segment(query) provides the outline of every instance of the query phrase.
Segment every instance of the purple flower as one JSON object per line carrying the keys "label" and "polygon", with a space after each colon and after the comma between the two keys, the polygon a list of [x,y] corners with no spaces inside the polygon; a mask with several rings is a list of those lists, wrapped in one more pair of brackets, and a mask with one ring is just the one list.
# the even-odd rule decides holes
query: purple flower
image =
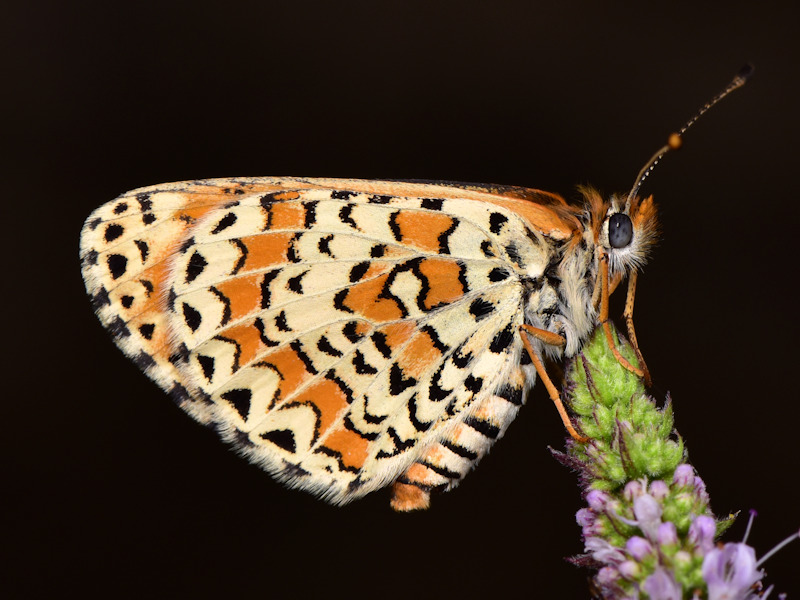
{"label": "purple flower", "polygon": [[660,480],[656,480],[650,483],[649,490],[649,494],[655,498],[655,499],[660,501],[667,497],[669,491],[669,487],[664,481]]}
{"label": "purple flower", "polygon": [[657,542],[659,545],[668,546],[679,544],[676,527],[674,523],[668,521],[660,524],[657,533]]}
{"label": "purple flower", "polygon": [[663,510],[657,500],[648,494],[642,494],[634,499],[633,506],[633,510],[638,526],[648,539],[655,540],[657,535],[658,529],[661,523],[661,517]]}
{"label": "purple flower", "polygon": [[637,536],[633,536],[626,541],[626,550],[631,557],[638,561],[642,561],[646,558],[653,555],[654,551],[653,546],[644,538]]}
{"label": "purple flower", "polygon": [[690,465],[686,464],[682,464],[675,468],[673,479],[674,483],[680,486],[686,486],[694,484],[694,468]]}
{"label": "purple flower", "polygon": [[591,510],[587,508],[582,508],[577,511],[576,516],[576,520],[577,524],[583,528],[587,527],[593,524],[596,518],[595,513]]}
{"label": "purple flower", "polygon": [[757,569],[755,550],[743,543],[729,543],[720,548],[713,548],[707,552],[702,565],[702,575],[708,587],[709,595],[709,600],[745,600],[757,598],[752,586],[763,578],[764,572]]}
{"label": "purple flower", "polygon": [[591,490],[586,496],[586,501],[591,509],[598,513],[603,513],[610,498],[607,493],[597,490]]}
{"label": "purple flower", "polygon": [[634,480],[627,483],[624,488],[623,492],[624,500],[631,501],[643,493],[643,486],[638,480]]}
{"label": "purple flower", "polygon": [[622,551],[618,548],[613,546],[607,541],[601,538],[595,537],[585,539],[585,551],[591,554],[594,559],[600,562],[608,564],[617,564],[623,561],[625,557]]}
{"label": "purple flower", "polygon": [[714,538],[716,533],[716,527],[715,520],[710,516],[702,515],[695,518],[689,527],[688,536],[689,541],[698,547],[702,554],[707,554],[713,547]]}
{"label": "purple flower", "polygon": [[681,600],[683,596],[682,590],[682,586],[676,582],[672,575],[664,569],[659,567],[644,582],[642,587],[643,591],[647,593],[652,600]]}

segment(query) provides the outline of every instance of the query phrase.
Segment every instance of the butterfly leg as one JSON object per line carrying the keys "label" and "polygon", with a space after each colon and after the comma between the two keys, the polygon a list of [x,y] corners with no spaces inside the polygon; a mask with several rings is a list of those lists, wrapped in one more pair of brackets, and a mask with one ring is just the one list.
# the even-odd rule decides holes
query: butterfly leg
{"label": "butterfly leg", "polygon": [[[617,348],[611,331],[609,319],[609,287],[608,256],[604,253],[599,257],[600,265],[601,290],[600,295],[600,310],[599,319],[605,333],[608,345],[618,362],[626,369],[640,377],[644,377],[644,372],[631,364],[621,354]],[[629,300],[631,303],[631,319],[632,317],[632,300],[629,295]]]}
{"label": "butterfly leg", "polygon": [[534,349],[528,337],[529,335],[549,345],[564,346],[566,341],[561,335],[524,324],[519,327],[522,331],[522,341],[533,363],[539,377],[545,386],[551,399],[554,403],[565,427],[573,439],[581,443],[587,442],[588,438],[578,433],[573,426],[562,402],[558,390],[548,375],[541,359]]}
{"label": "butterfly leg", "polygon": [[643,372],[646,385],[650,386],[652,382],[650,374],[638,344],[633,322],[633,309],[637,278],[638,273],[634,270],[629,277],[625,308],[623,314],[626,323],[629,339],[638,359]]}

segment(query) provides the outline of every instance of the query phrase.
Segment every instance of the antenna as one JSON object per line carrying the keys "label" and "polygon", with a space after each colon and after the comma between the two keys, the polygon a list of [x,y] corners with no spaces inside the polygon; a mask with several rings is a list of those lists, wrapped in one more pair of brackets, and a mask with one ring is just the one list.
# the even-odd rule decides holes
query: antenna
{"label": "antenna", "polygon": [[632,199],[638,192],[643,183],[664,155],[671,150],[676,150],[681,147],[683,134],[707,111],[730,93],[744,85],[754,72],[753,64],[747,64],[742,68],[725,88],[708,102],[677,132],[672,133],[669,137],[667,144],[658,150],[645,165],[638,174],[633,187],[628,195],[626,202],[626,213]]}

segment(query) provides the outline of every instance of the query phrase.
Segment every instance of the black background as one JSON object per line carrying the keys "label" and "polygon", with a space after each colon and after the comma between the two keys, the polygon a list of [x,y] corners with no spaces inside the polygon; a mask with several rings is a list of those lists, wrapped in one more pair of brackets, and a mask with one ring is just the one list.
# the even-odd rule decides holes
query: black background
{"label": "black background", "polygon": [[[456,491],[436,497],[427,513],[393,515],[384,491],[341,509],[282,487],[235,455],[182,413],[113,346],[86,302],[79,270],[78,237],[83,220],[95,207],[134,187],[193,178],[276,175],[443,179],[525,185],[576,197],[575,184],[591,183],[606,193],[626,191],[650,154],[748,60],[757,66],[752,82],[711,111],[686,137],[684,149],[665,158],[645,187],[659,201],[664,235],[641,279],[636,311],[640,342],[660,392],[672,391],[677,422],[718,514],[745,511],[725,540],[741,539],[749,507],[760,511],[750,541],[760,554],[798,527],[797,257],[798,219],[798,12],[787,2],[746,7],[664,3],[650,9],[623,2],[345,2],[61,2],[40,0],[3,9],[3,243],[4,392],[4,564],[13,574],[2,584],[20,597],[71,591],[96,596],[295,597],[507,596],[587,598],[586,573],[562,560],[583,550],[573,513],[582,505],[573,475],[554,461],[545,448],[562,446],[565,433],[540,385],[505,438]],[[779,590],[799,594],[797,543],[766,564]]]}

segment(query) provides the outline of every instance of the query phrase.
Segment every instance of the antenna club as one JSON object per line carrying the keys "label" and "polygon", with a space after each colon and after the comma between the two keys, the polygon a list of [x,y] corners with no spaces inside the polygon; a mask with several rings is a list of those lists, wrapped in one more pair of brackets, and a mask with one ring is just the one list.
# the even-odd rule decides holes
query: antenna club
{"label": "antenna club", "polygon": [[683,143],[682,138],[676,131],[669,136],[667,144],[670,150],[677,150],[681,147]]}

